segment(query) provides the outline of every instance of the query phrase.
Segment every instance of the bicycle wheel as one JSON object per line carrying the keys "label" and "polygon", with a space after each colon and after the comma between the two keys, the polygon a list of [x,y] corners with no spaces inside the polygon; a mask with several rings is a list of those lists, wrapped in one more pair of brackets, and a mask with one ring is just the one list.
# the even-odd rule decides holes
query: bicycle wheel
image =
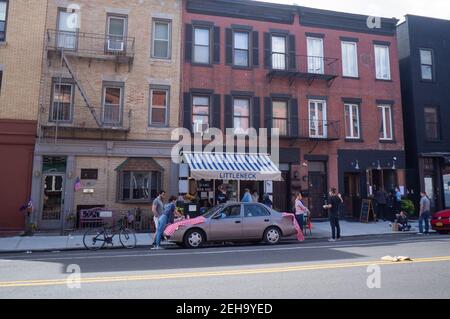
{"label": "bicycle wheel", "polygon": [[86,249],[94,251],[101,249],[106,243],[105,233],[103,228],[96,228],[92,229],[88,229],[84,235],[83,239],[83,243],[86,248]]}
{"label": "bicycle wheel", "polygon": [[136,247],[137,241],[136,236],[134,231],[130,229],[122,229],[119,234],[120,243],[121,243],[123,247],[128,249],[132,249]]}

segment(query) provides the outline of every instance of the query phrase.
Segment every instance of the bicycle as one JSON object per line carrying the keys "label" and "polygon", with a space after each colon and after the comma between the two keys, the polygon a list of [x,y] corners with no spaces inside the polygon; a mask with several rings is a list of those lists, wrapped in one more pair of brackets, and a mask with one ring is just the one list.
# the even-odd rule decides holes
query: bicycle
{"label": "bicycle", "polygon": [[117,234],[119,236],[119,240],[122,246],[127,249],[131,249],[135,248],[137,242],[135,232],[131,229],[126,226],[134,221],[134,216],[128,213],[118,223],[110,227],[103,226],[99,228],[88,229],[84,235],[83,239],[83,243],[86,249],[93,251],[96,251],[102,248],[106,245],[114,246],[114,238]]}

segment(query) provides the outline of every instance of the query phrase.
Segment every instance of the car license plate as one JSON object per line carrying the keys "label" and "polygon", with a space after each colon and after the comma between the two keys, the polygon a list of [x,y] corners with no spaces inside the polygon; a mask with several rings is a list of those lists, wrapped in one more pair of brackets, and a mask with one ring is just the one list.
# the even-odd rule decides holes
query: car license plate
{"label": "car license plate", "polygon": [[438,222],[437,224],[436,222],[436,227],[443,227],[443,223],[442,222]]}

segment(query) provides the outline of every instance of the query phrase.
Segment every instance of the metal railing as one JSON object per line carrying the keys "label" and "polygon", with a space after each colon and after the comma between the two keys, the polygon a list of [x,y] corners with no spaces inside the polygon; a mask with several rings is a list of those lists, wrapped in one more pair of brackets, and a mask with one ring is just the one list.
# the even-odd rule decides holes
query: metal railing
{"label": "metal railing", "polygon": [[70,52],[80,56],[93,57],[118,57],[133,58],[135,51],[135,37],[124,37],[101,34],[90,33],[53,30],[49,29],[47,32],[47,46],[48,50],[52,50]]}
{"label": "metal railing", "polygon": [[294,130],[294,123],[292,119],[272,119],[272,128],[278,128],[280,131],[280,136],[283,137],[303,139],[322,140],[336,140],[340,139],[341,135],[340,130],[340,121],[325,120],[318,120],[302,119],[298,120],[298,129]]}
{"label": "metal railing", "polygon": [[265,64],[270,66],[271,71],[282,71],[295,72],[307,75],[317,75],[338,76],[338,59],[325,57],[301,55],[292,55],[281,53],[272,53],[269,58],[269,60]]}

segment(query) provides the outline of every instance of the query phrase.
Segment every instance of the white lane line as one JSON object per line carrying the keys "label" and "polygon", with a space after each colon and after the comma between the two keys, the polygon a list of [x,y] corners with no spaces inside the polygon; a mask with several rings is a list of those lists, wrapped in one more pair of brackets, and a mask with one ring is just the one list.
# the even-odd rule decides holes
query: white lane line
{"label": "white lane line", "polygon": [[[54,261],[63,260],[86,259],[103,259],[112,258],[153,257],[164,256],[162,257],[175,256],[188,256],[211,255],[216,255],[238,253],[266,252],[289,251],[334,248],[332,249],[361,247],[370,246],[377,243],[384,245],[397,244],[406,244],[424,242],[423,240],[410,240],[406,242],[393,241],[385,242],[369,242],[358,244],[338,245],[309,246],[307,247],[302,246],[273,248],[253,249],[224,250],[216,251],[201,251],[193,252],[193,251],[182,253],[183,252],[171,253],[161,253],[151,254],[147,253],[143,254],[120,254],[108,255],[104,254],[92,255],[83,255],[63,257],[54,256],[45,256],[37,258],[15,258],[11,260],[23,261],[27,260],[34,261],[41,261],[50,260]],[[426,241],[428,244],[430,241]]]}

